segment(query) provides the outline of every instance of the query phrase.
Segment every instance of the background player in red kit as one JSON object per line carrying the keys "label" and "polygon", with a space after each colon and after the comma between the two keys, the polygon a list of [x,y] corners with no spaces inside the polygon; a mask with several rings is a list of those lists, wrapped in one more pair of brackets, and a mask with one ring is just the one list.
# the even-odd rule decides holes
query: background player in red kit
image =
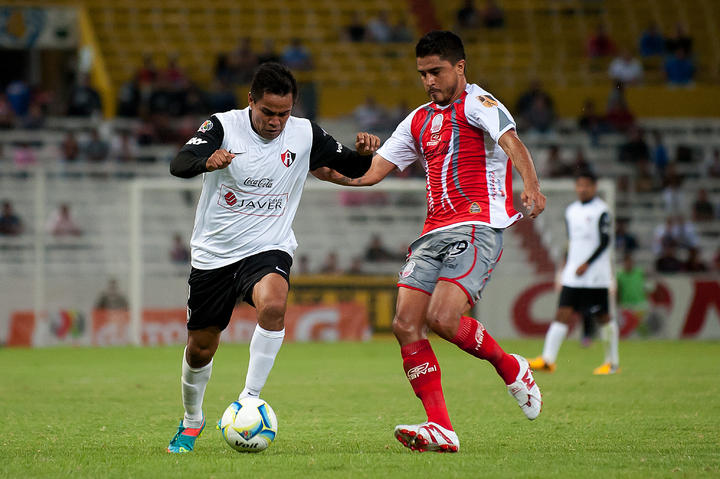
{"label": "background player in red kit", "polygon": [[431,101],[413,111],[399,126],[374,157],[370,170],[362,178],[352,179],[327,171],[329,179],[342,185],[363,186],[375,184],[396,168],[403,170],[417,159],[423,162],[427,176],[427,217],[421,236],[410,247],[406,263],[400,273],[399,288],[393,331],[400,344],[404,369],[416,395],[422,400],[429,421],[421,424],[396,426],[394,436],[408,448],[423,451],[457,452],[459,441],[450,421],[444,399],[439,365],[426,335],[427,328],[474,356],[487,360],[495,367],[528,419],[535,419],[541,411],[541,394],[526,360],[519,356],[505,353],[478,321],[462,314],[477,301],[502,253],[502,231],[523,216],[513,208],[511,164],[515,166],[524,182],[523,202],[532,219],[544,210],[546,199],[542,193],[530,154],[515,132],[515,123],[506,108],[488,92],[466,80],[464,47],[459,37],[449,31],[433,31],[421,38],[416,46],[417,68]]}

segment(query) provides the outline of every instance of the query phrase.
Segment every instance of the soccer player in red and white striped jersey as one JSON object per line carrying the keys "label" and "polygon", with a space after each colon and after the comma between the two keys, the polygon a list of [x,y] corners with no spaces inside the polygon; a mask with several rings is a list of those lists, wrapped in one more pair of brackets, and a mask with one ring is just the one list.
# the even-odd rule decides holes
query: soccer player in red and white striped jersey
{"label": "soccer player in red and white striped jersey", "polygon": [[541,411],[541,394],[524,357],[505,353],[478,320],[463,315],[478,299],[501,255],[503,230],[523,217],[513,207],[511,166],[516,168],[523,180],[522,202],[532,219],[543,211],[547,199],[542,193],[530,153],[518,137],[512,115],[495,97],[477,85],[468,83],[465,76],[465,54],[461,39],[450,31],[433,31],[421,38],[416,46],[417,68],[431,101],[417,108],[403,121],[374,157],[369,171],[361,178],[351,179],[329,171],[326,179],[348,186],[365,186],[377,183],[396,168],[402,170],[415,161],[421,161],[427,174],[427,217],[421,236],[412,244],[398,283],[399,289],[393,332],[400,343],[404,369],[414,391],[423,403],[429,420],[421,424],[396,426],[395,437],[408,448],[423,451],[457,452],[459,441],[450,421],[442,390],[439,365],[426,335],[428,328],[472,355],[492,364],[527,417],[534,420]]}

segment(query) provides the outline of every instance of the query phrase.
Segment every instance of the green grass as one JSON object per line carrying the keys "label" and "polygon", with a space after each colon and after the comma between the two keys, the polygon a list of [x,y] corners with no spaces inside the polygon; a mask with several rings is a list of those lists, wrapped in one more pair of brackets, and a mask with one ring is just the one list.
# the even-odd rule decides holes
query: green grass
{"label": "green grass", "polygon": [[[277,441],[261,455],[239,454],[230,449],[212,425],[243,386],[247,360],[247,345],[220,345],[204,403],[209,425],[192,454],[179,456],[164,452],[182,414],[179,376],[182,347],[82,349],[0,350],[0,425],[0,477],[187,477],[196,478],[229,477],[258,478],[293,477],[439,477],[643,477],[720,477],[720,342],[628,342],[621,345],[623,373],[606,378],[590,375],[602,356],[600,344],[586,350],[569,340],[562,348],[557,373],[535,375],[544,395],[544,409],[537,421],[527,421],[490,366],[437,339],[432,341],[441,364],[446,398],[462,447],[458,454],[414,453],[402,447],[392,436],[394,424],[424,421],[424,412],[403,375],[398,347],[392,340],[382,339],[366,344],[284,344],[264,393],[280,419]],[[533,356],[542,346],[540,341],[501,341],[508,351]]]}

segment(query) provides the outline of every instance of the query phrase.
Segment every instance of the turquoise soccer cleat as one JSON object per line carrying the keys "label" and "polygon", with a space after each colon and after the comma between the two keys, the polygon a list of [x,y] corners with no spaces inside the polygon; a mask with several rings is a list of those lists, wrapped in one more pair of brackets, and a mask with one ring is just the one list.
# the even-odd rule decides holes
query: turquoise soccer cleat
{"label": "turquoise soccer cleat", "polygon": [[183,427],[183,422],[181,419],[177,432],[170,442],[167,451],[170,453],[187,453],[192,451],[196,440],[201,434],[205,426],[205,420],[203,417],[203,422],[201,426],[197,428]]}

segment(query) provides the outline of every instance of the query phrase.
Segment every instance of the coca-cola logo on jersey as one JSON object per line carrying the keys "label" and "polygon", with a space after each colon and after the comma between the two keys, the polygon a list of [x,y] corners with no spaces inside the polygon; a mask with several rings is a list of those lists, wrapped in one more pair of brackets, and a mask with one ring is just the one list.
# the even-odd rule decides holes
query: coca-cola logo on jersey
{"label": "coca-cola logo on jersey", "polygon": [[263,188],[271,188],[273,185],[273,178],[258,178],[260,179],[252,178],[246,178],[243,183],[245,186],[249,186]]}

